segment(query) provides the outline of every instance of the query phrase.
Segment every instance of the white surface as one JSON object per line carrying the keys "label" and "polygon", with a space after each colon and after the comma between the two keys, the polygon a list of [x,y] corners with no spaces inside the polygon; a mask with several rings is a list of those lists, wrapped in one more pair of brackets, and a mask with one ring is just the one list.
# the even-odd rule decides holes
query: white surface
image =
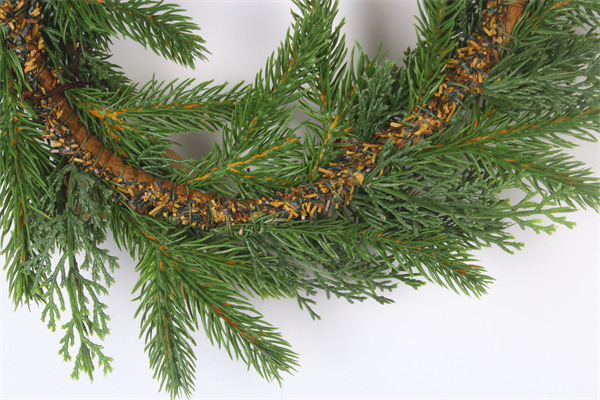
{"label": "white surface", "polygon": [[[257,308],[282,332],[300,354],[302,367],[281,386],[265,382],[241,363],[230,361],[225,352],[211,347],[202,332],[197,333],[197,398],[474,398],[536,398],[597,399],[599,366],[598,321],[600,220],[596,212],[579,212],[569,216],[578,223],[573,231],[561,227],[553,236],[514,231],[528,246],[513,256],[494,249],[479,252],[479,259],[497,281],[482,300],[464,297],[432,285],[416,291],[402,286],[392,294],[397,304],[382,306],[372,302],[351,305],[341,301],[320,299],[318,309],[324,320],[314,322],[291,301],[256,301]],[[60,333],[52,334],[41,324],[39,308],[12,310],[4,277],[1,281],[1,398],[11,398],[112,398],[166,398],[152,377],[139,335],[139,321],[132,318],[137,305],[130,292],[136,280],[133,260],[115,251],[122,261],[107,300],[111,317],[111,334],[104,343],[106,352],[114,357],[114,372],[105,377],[98,373],[92,385],[84,378],[77,382],[69,378],[71,366],[58,357]],[[187,71],[157,57],[129,41],[115,44],[115,59],[135,80],[146,81],[154,72],[159,79],[194,76],[202,80],[213,78],[219,81],[250,80],[282,38],[290,20],[291,3],[247,1],[222,2],[192,1],[182,3],[201,27],[212,57],[195,71]],[[349,44],[356,38],[373,55],[381,39],[393,59],[415,40],[412,15],[416,12],[415,2],[343,2],[340,15],[346,15]],[[577,157],[599,172],[599,145],[588,145],[575,151]],[[185,156],[201,156],[211,144],[204,138],[186,139]]]}

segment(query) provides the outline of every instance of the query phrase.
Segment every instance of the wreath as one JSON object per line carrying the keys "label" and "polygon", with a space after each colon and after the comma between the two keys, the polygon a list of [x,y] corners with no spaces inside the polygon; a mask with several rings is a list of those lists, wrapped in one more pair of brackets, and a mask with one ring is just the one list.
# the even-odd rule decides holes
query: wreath
{"label": "wreath", "polygon": [[[369,298],[387,304],[385,293],[401,283],[417,288],[429,281],[476,297],[484,293],[492,279],[474,261],[473,251],[492,244],[508,251],[522,247],[506,229],[513,225],[551,233],[555,224],[571,225],[561,214],[579,208],[599,209],[600,186],[591,171],[561,150],[573,146],[572,139],[594,141],[599,113],[600,40],[594,30],[600,26],[600,4],[584,1],[423,1],[417,27],[419,39],[415,48],[406,52],[402,66],[379,55],[371,59],[358,46],[349,54],[337,17],[337,1],[295,0],[294,24],[252,84],[231,85],[189,81],[135,85],[109,60],[111,37],[122,34],[187,67],[207,53],[196,26],[174,5],[149,0],[115,1],[4,0],[0,6],[0,124],[2,225],[10,295],[15,305],[42,303],[42,318],[53,331],[61,317],[67,317],[59,354],[74,361],[73,377],[111,368],[111,361],[94,337],[103,339],[108,332],[108,316],[100,296],[108,291],[118,261],[101,247],[109,230],[118,244],[137,258],[139,315],[147,352],[156,377],[171,396],[192,394],[195,362],[192,332],[202,326],[211,341],[254,368],[263,378],[279,380],[298,365],[297,357],[280,333],[253,308],[247,296],[293,298],[316,319],[313,296],[319,292],[353,301]],[[171,149],[171,134],[202,130],[222,133],[223,142],[201,160],[180,159]],[[520,190],[522,198],[515,202],[501,196],[504,189]]]}

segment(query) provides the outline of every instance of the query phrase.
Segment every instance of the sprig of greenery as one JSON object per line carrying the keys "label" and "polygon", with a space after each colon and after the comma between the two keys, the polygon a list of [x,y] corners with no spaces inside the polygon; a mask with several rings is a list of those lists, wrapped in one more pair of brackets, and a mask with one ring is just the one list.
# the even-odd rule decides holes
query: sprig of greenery
{"label": "sprig of greenery", "polygon": [[157,54],[186,66],[193,67],[196,59],[205,59],[204,40],[193,32],[200,30],[183,11],[179,6],[161,1],[133,0],[126,1],[110,0],[88,0],[84,1],[70,0],[49,0],[45,6],[46,20],[52,20],[52,25],[59,30],[64,43],[71,42],[83,42],[85,37],[90,34],[97,35],[98,45],[105,47],[110,43],[109,36],[122,36],[127,37],[151,49]]}
{"label": "sprig of greenery", "polygon": [[[232,191],[246,197],[261,195],[284,187],[283,182],[294,184],[306,179],[307,171],[313,165],[306,161],[303,173],[293,166],[292,161],[306,158],[301,150],[315,147],[309,143],[309,138],[301,147],[297,137],[298,127],[293,128],[292,121],[296,118],[298,102],[312,90],[310,86],[318,79],[319,65],[324,66],[328,57],[336,63],[343,62],[344,47],[339,45],[340,29],[333,29],[333,21],[337,12],[337,2],[328,0],[320,2],[297,1],[292,24],[280,46],[268,59],[264,69],[257,74],[254,84],[249,87],[244,99],[236,108],[232,117],[231,128],[223,131],[223,150],[215,149],[220,155],[220,165],[212,176],[224,176],[231,181]],[[245,155],[262,154],[266,152],[267,156],[243,164],[251,173],[239,174],[227,167],[232,162],[245,161]],[[331,87],[328,75],[320,78],[322,87]],[[266,179],[276,169],[279,179]],[[336,47],[334,53],[330,53],[332,45]],[[331,66],[331,72],[339,68]],[[243,176],[256,176],[256,178],[247,178]],[[215,184],[210,180],[204,184]],[[332,118],[328,125],[334,123]]]}
{"label": "sprig of greenery", "polygon": [[[117,259],[99,246],[106,238],[106,221],[110,191],[104,186],[96,187],[98,181],[69,164],[52,175],[49,182],[55,191],[41,200],[48,215],[36,221],[38,232],[33,241],[33,246],[40,255],[48,255],[58,250],[60,256],[57,262],[53,264],[49,256],[40,263],[47,277],[39,283],[44,292],[45,307],[42,313],[42,319],[48,321],[48,327],[54,331],[58,320],[68,304],[72,318],[61,326],[65,333],[61,341],[62,346],[59,352],[67,362],[72,359],[69,349],[77,343],[79,348],[75,357],[72,377],[78,380],[80,372],[84,372],[92,379],[95,368],[94,358],[105,374],[112,370],[111,364],[112,358],[105,355],[102,346],[94,342],[91,337],[95,335],[102,340],[109,332],[108,325],[109,317],[105,311],[107,306],[100,300],[100,296],[108,293],[107,289],[115,281],[111,274],[117,266]],[[64,298],[65,291],[68,299],[67,305]]]}
{"label": "sprig of greenery", "polygon": [[455,23],[463,18],[460,16],[465,14],[468,2],[464,1],[448,2],[444,0],[423,0],[419,5],[420,17],[417,17],[417,44],[413,51],[408,50],[405,59],[408,73],[409,89],[409,109],[412,110],[416,107],[421,107],[432,96],[444,77],[443,71],[446,63],[451,58],[459,42],[457,38],[461,33]]}
{"label": "sprig of greenery", "polygon": [[[291,372],[297,364],[297,356],[289,349],[289,345],[271,325],[263,321],[262,317],[254,308],[232,285],[236,272],[242,276],[251,271],[244,267],[237,266],[239,259],[221,255],[220,251],[206,248],[211,241],[197,238],[190,232],[177,233],[159,226],[154,219],[117,208],[116,211],[127,225],[115,229],[115,238],[133,254],[143,254],[136,269],[141,274],[134,290],[139,292],[140,305],[136,314],[141,317],[142,330],[151,365],[160,384],[173,396],[180,394],[189,395],[193,387],[195,358],[192,347],[195,343],[190,333],[202,326],[213,344],[224,347],[232,358],[241,359],[265,378],[281,380],[283,372]],[[221,269],[226,265],[237,271],[229,274]]]}
{"label": "sprig of greenery", "polygon": [[[39,267],[32,261],[37,256],[32,249],[31,242],[35,229],[29,222],[43,214],[44,210],[38,205],[38,200],[46,194],[46,177],[52,170],[52,162],[48,155],[48,150],[41,139],[42,127],[38,122],[36,113],[31,106],[21,101],[24,79],[23,74],[14,71],[21,71],[20,63],[14,51],[8,51],[5,38],[6,31],[3,26],[0,30],[0,63],[3,67],[0,71],[0,176],[2,180],[0,187],[0,217],[2,252],[7,261],[6,269],[9,283],[9,290],[15,305],[26,304],[31,300],[38,301],[42,298],[38,286]],[[10,236],[6,243],[6,236]]]}
{"label": "sprig of greenery", "polygon": [[140,87],[136,84],[124,86],[121,90],[112,92],[96,89],[80,89],[71,91],[72,103],[88,129],[103,141],[111,151],[127,159],[130,164],[164,178],[184,182],[200,168],[190,161],[182,161],[180,165],[186,165],[189,169],[180,172],[169,164],[158,166],[156,161],[165,159],[165,151],[174,146],[170,136],[176,133],[186,133],[202,131],[211,133],[222,129],[226,126],[241,90],[239,84],[227,89],[226,84],[214,85],[210,82],[195,83],[193,79],[179,82],[176,80],[168,83],[151,81]]}

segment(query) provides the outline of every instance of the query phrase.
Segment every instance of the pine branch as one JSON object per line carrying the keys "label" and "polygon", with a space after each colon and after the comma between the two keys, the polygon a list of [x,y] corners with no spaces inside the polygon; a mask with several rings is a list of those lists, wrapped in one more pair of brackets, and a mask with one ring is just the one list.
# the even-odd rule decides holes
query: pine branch
{"label": "pine branch", "polygon": [[409,86],[409,110],[422,106],[431,97],[442,81],[445,66],[457,48],[458,42],[455,37],[459,34],[456,30],[455,21],[460,20],[460,15],[465,13],[466,1],[449,2],[442,0],[426,0],[419,4],[420,17],[416,18],[418,22],[417,29],[418,36],[416,48],[408,54],[405,60],[407,66]]}
{"label": "pine branch", "polygon": [[[3,69],[0,74],[0,175],[2,182],[0,189],[0,202],[2,206],[0,212],[1,240],[3,244],[2,254],[6,257],[10,293],[16,305],[27,303],[31,300],[40,301],[38,282],[40,278],[38,267],[30,261],[37,256],[31,249],[32,228],[29,221],[43,213],[38,204],[38,200],[45,195],[46,177],[51,171],[51,161],[47,158],[48,151],[41,141],[42,127],[37,121],[36,113],[30,106],[20,101],[20,86],[15,86],[9,69]],[[1,49],[0,60],[4,65],[15,62],[14,53]],[[4,247],[4,239],[9,233],[13,234]]]}
{"label": "pine branch", "polygon": [[155,370],[155,376],[171,395],[175,396],[179,393],[189,394],[192,387],[195,357],[191,346],[195,343],[188,332],[197,329],[201,323],[211,342],[224,347],[232,358],[241,359],[265,378],[280,380],[282,372],[291,372],[297,363],[295,354],[289,350],[289,345],[273,327],[262,321],[262,316],[236,291],[213,274],[213,261],[218,261],[218,255],[203,255],[197,251],[188,252],[189,241],[182,245],[171,243],[167,237],[159,236],[153,221],[147,217],[129,214],[136,221],[128,228],[127,236],[131,236],[137,226],[138,239],[129,250],[134,252],[143,250],[143,256],[137,267],[141,277],[135,288],[139,290],[141,303],[137,313],[142,316],[142,334],[146,332],[146,343],[151,365]]}
{"label": "pine branch", "polygon": [[[166,169],[151,162],[157,159],[164,159],[166,150],[172,147],[173,143],[169,138],[175,133],[187,133],[201,131],[214,132],[223,128],[229,119],[237,97],[240,84],[226,90],[225,84],[213,85],[209,82],[194,84],[194,80],[185,80],[181,82],[176,81],[168,83],[160,83],[152,81],[139,88],[135,85],[127,86],[122,90],[114,92],[107,92],[95,89],[84,89],[74,90],[70,92],[71,101],[88,130],[107,144],[110,151],[124,158],[136,168],[143,168],[161,178],[178,181],[174,176],[180,175],[175,168]],[[183,183],[196,173],[195,163],[183,162],[188,168],[182,178]]]}
{"label": "pine branch", "polygon": [[[77,37],[75,32],[71,32],[68,39],[63,36],[64,25],[58,25],[52,17],[44,22],[48,24],[43,31],[44,47],[49,64],[53,66],[60,82],[71,83],[86,82],[87,86],[93,86],[104,90],[109,89],[115,91],[130,85],[131,81],[118,66],[110,62],[111,54],[110,48],[111,44],[110,38],[102,33],[86,31],[84,35]],[[85,3],[81,1],[79,5]]]}
{"label": "pine branch", "polygon": [[140,289],[140,295],[137,299],[140,303],[136,316],[141,314],[141,321],[142,329],[140,337],[145,334],[146,348],[150,361],[151,368],[155,371],[154,378],[159,381],[161,390],[164,386],[167,392],[173,397],[183,394],[190,397],[193,386],[196,357],[193,353],[194,340],[191,335],[195,327],[185,299],[176,282],[172,282],[169,274],[163,272],[165,267],[172,267],[163,263],[163,257],[161,253],[149,249],[144,257],[140,259],[137,269],[141,272],[140,280],[135,287]]}
{"label": "pine branch", "polygon": [[81,42],[88,32],[100,34],[102,44],[110,44],[109,36],[125,36],[151,49],[157,54],[186,66],[193,67],[196,59],[205,59],[206,50],[203,45],[205,40],[192,32],[200,30],[188,17],[182,14],[183,10],[176,5],[158,1],[131,0],[127,1],[97,0],[76,1],[70,0],[52,0],[45,6],[52,18],[56,26],[60,31],[64,43],[70,40]]}
{"label": "pine branch", "polygon": [[[329,74],[335,75],[341,66],[345,52],[344,40],[339,38],[341,25],[333,30],[333,21],[337,12],[337,2],[331,1],[319,2],[299,1],[295,3],[299,11],[293,13],[294,21],[284,40],[280,46],[269,58],[263,71],[257,74],[254,85],[249,89],[244,102],[240,103],[233,117],[231,131],[224,131],[221,165],[225,165],[228,160],[242,160],[241,155],[246,153],[259,154],[279,146],[285,153],[276,152],[279,157],[269,159],[269,168],[263,171],[260,165],[250,165],[256,174],[240,174],[230,170],[225,172],[234,185],[235,191],[247,197],[264,194],[269,190],[282,189],[282,181],[272,181],[259,178],[270,176],[274,168],[283,172],[284,182],[296,183],[303,177],[297,173],[287,176],[287,171],[290,160],[305,158],[295,146],[281,146],[287,140],[296,140],[296,129],[290,129],[297,101],[309,94],[314,75],[321,68],[321,74],[325,74],[321,82],[322,89],[329,87]],[[322,122],[328,126],[333,124],[334,116],[330,120]],[[335,53],[331,55],[331,45],[335,45]],[[328,61],[334,62],[339,65],[328,66]],[[317,88],[313,88],[321,96],[325,95]],[[257,176],[258,179],[244,178],[244,176]],[[324,69],[332,67],[330,73]],[[276,114],[277,120],[270,120]],[[324,101],[319,98],[319,104]],[[230,143],[235,144],[230,148]]]}

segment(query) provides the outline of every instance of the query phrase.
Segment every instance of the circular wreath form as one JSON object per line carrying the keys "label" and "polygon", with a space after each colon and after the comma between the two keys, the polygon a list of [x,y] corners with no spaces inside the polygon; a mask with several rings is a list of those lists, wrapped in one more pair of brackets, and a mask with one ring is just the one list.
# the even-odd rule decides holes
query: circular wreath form
{"label": "circular wreath form", "polygon": [[[69,83],[61,85],[56,72],[45,67],[44,44],[40,27],[41,13],[37,4],[31,12],[19,14],[7,39],[10,46],[16,48],[29,87],[36,89],[24,91],[25,98],[32,100],[38,113],[43,116],[48,140],[52,140],[53,151],[65,156],[86,172],[94,173],[111,182],[120,193],[116,200],[143,214],[167,219],[175,223],[210,228],[224,224],[246,224],[257,218],[268,215],[275,219],[313,218],[320,214],[332,215],[340,206],[348,206],[356,186],[362,186],[365,175],[377,169],[383,175],[384,169],[377,167],[382,148],[390,139],[396,149],[402,149],[407,144],[441,131],[468,95],[481,93],[484,76],[498,60],[506,34],[510,33],[524,6],[520,2],[507,6],[490,2],[482,15],[481,27],[482,33],[470,40],[466,46],[457,50],[458,58],[449,60],[445,68],[445,76],[429,103],[419,105],[401,123],[392,122],[368,142],[355,143],[344,147],[345,153],[341,160],[313,169],[310,175],[311,182],[298,185],[269,197],[264,196],[257,199],[227,200],[219,196],[190,189],[184,185],[160,179],[130,165],[121,157],[110,150],[86,128],[69,104],[63,92],[72,87]],[[297,140],[289,137],[284,142],[244,160],[228,164],[228,168],[238,173],[250,162]],[[190,179],[187,183],[207,178],[210,173]],[[338,120],[334,118],[328,130],[335,129]],[[332,138],[329,134],[324,141],[323,146]],[[26,43],[27,50],[20,49]],[[292,53],[290,63],[295,61]]]}
{"label": "circular wreath form", "polygon": [[[111,362],[89,338],[92,333],[102,338],[108,331],[100,295],[116,262],[99,247],[109,226],[118,242],[138,257],[141,323],[153,369],[170,394],[191,393],[194,359],[189,332],[202,323],[209,337],[271,379],[296,366],[296,356],[279,334],[254,311],[240,293],[293,297],[314,316],[310,296],[319,290],[354,301],[369,297],[388,302],[377,292],[393,288],[399,281],[418,288],[426,280],[477,295],[484,292],[490,279],[472,262],[471,251],[485,245],[519,247],[505,231],[511,222],[540,231],[551,229],[527,217],[540,214],[565,224],[556,214],[577,206],[598,208],[598,183],[585,169],[552,149],[570,145],[556,133],[594,140],[582,130],[597,120],[597,36],[576,34],[571,25],[598,28],[598,9],[577,1],[424,1],[417,48],[405,55],[406,69],[360,53],[348,62],[340,28],[333,25],[336,3],[297,1],[294,26],[252,86],[153,82],[140,88],[132,84],[106,60],[110,35],[124,34],[187,66],[205,51],[193,25],[171,5],[149,2],[77,2],[9,0],[0,5],[2,33],[2,129],[4,226],[12,227],[12,238],[7,247],[11,293],[15,302],[41,301],[51,329],[65,304],[59,292],[66,288],[72,313],[61,352],[66,357],[76,331],[80,342],[73,375],[92,372],[94,358],[108,371]],[[167,133],[196,129],[223,130],[224,144],[202,161],[169,158]],[[513,186],[523,190],[526,199],[515,205],[499,197],[499,191]],[[306,114],[304,139],[290,126],[296,106]],[[54,266],[49,255],[56,250],[66,255]],[[91,278],[80,272],[89,267]]]}

